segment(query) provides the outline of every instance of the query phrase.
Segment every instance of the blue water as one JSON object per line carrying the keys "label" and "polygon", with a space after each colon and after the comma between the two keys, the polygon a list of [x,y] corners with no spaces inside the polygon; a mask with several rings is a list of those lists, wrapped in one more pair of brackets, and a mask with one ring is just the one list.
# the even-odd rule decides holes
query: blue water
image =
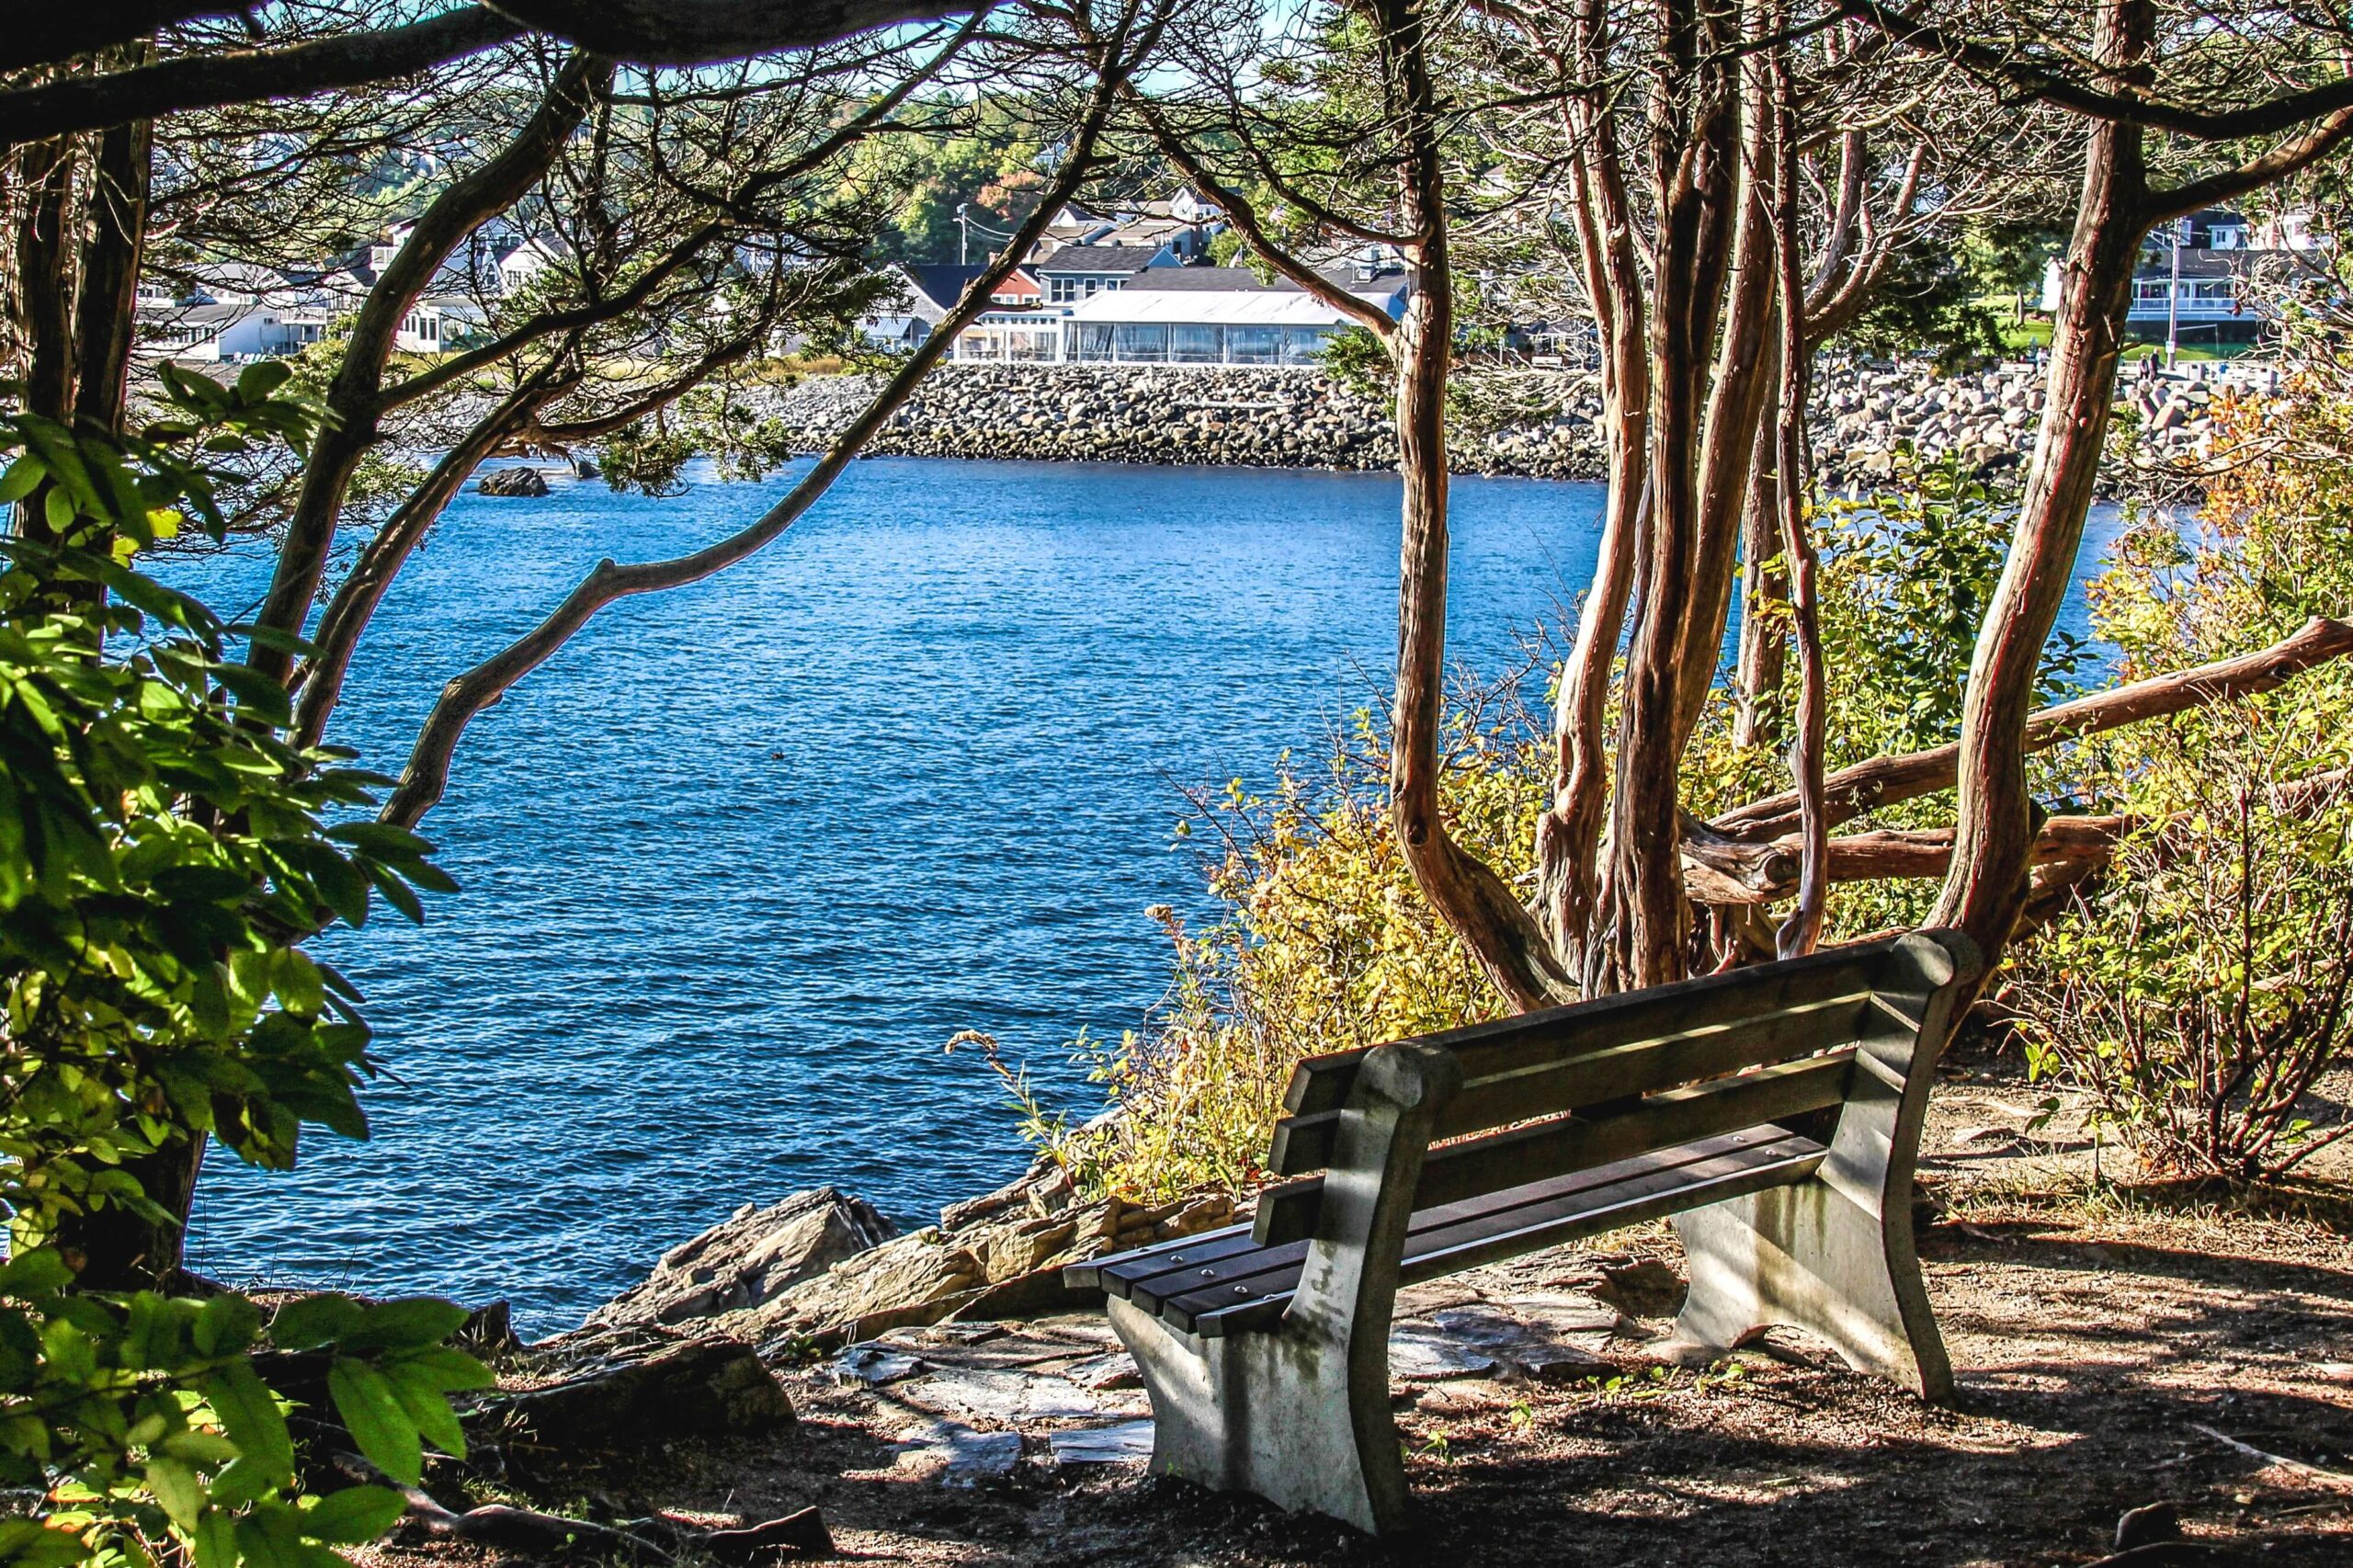
{"label": "blue water", "polygon": [[[373,1142],[309,1141],[295,1173],[264,1176],[217,1160],[191,1235],[193,1262],[227,1276],[511,1300],[527,1331],[552,1332],[633,1280],[660,1252],[746,1203],[833,1181],[908,1221],[1015,1175],[1026,1159],[1013,1118],[976,1055],[941,1053],[958,1029],[993,1033],[1062,1101],[1091,1104],[1065,1042],[1134,1027],[1166,983],[1166,947],[1147,905],[1201,906],[1197,861],[1171,838],[1183,786],[1268,776],[1284,747],[1308,752],[1379,692],[1393,654],[1397,486],[1392,475],[878,460],[858,464],[781,542],[710,583],[614,606],[470,729],[446,800],[423,826],[464,892],[432,901],[421,930],[391,915],[323,947],[364,989],[389,1075],[368,1092]],[[463,496],[398,582],[369,631],[333,736],[392,773],[441,683],[527,629],[601,556],[642,560],[688,550],[742,525],[784,488],[798,471],[652,500],[563,481],[540,502]],[[1517,635],[1574,600],[1592,562],[1597,485],[1466,479],[1457,483],[1449,636],[1456,655],[1494,674],[1512,663]],[[267,559],[244,551],[169,573],[231,614],[257,598]]]}

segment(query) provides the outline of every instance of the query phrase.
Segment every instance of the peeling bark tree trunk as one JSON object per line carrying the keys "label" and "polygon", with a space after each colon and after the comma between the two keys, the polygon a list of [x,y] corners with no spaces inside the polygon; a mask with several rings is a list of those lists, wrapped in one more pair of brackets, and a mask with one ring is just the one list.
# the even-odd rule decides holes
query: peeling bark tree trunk
{"label": "peeling bark tree trunk", "polygon": [[[1741,622],[1733,685],[1737,706],[1733,742],[1742,747],[1769,746],[1777,739],[1773,711],[1785,680],[1787,637],[1777,609],[1790,603],[1788,563],[1779,514],[1779,504],[1772,445],[1759,441],[1752,470],[1742,525]],[[1759,420],[1762,428],[1777,428],[1782,418],[1781,381],[1778,368]]]}
{"label": "peeling bark tree trunk", "polygon": [[[1968,680],[1958,759],[1959,811],[1953,868],[1933,919],[1966,930],[1991,962],[2006,943],[2025,900],[2034,830],[2024,771],[2025,732],[2044,647],[2066,593],[2092,497],[2110,412],[2131,285],[2148,218],[2143,133],[2137,125],[2101,122],[2092,130],[2082,195],[2054,324],[2044,414],[2005,570],[1984,614]],[[2095,53],[2099,62],[2128,79],[2140,75],[2152,41],[2153,17],[2149,0],[2117,0],[2096,12]]]}
{"label": "peeling bark tree trunk", "polygon": [[1779,326],[1771,490],[1778,514],[1802,677],[1789,761],[1801,803],[1801,870],[1795,907],[1777,932],[1777,956],[1786,960],[1815,950],[1824,924],[1828,883],[1828,828],[1823,805],[1827,692],[1816,595],[1818,562],[1804,513],[1810,476],[1805,427],[1811,365],[1799,260],[1795,88],[1785,45],[1769,55],[1773,106],[1772,135],[1777,293],[1781,302]]}
{"label": "peeling bark tree trunk", "polygon": [[1452,284],[1440,172],[1438,108],[1427,65],[1424,12],[1416,5],[1383,4],[1376,12],[1383,64],[1401,142],[1399,193],[1414,285],[1392,344],[1403,493],[1398,667],[1390,755],[1393,829],[1416,884],[1514,1006],[1523,1009],[1574,1000],[1577,992],[1538,926],[1493,869],[1452,842],[1443,819],[1441,799],[1444,655],[1449,547],[1446,387],[1452,358]]}
{"label": "peeling bark tree trunk", "polygon": [[[1574,643],[1563,673],[1553,722],[1554,794],[1536,834],[1537,913],[1555,952],[1569,973],[1580,973],[1598,906],[1597,861],[1609,790],[1605,726],[1607,700],[1632,592],[1637,550],[1649,507],[1647,309],[1622,157],[1612,119],[1582,95],[1569,98],[1563,116],[1572,148],[1569,164],[1586,290],[1600,342],[1608,470],[1604,518],[1592,583],[1581,609]],[[1606,16],[1598,0],[1581,0],[1571,43],[1579,74],[1597,74],[1607,54]]]}
{"label": "peeling bark tree trunk", "polygon": [[1602,908],[1581,975],[1587,994],[1669,983],[1688,971],[1691,913],[1681,878],[1680,760],[1718,659],[1745,480],[1755,443],[1759,352],[1770,302],[1770,261],[1762,188],[1742,171],[1743,150],[1756,142],[1754,72],[1727,61],[1737,38],[1725,17],[1674,0],[1662,10],[1663,80],[1653,89],[1651,151],[1658,235],[1653,253],[1647,526],[1639,545],[1633,628],[1622,692],[1616,773],[1602,875]]}

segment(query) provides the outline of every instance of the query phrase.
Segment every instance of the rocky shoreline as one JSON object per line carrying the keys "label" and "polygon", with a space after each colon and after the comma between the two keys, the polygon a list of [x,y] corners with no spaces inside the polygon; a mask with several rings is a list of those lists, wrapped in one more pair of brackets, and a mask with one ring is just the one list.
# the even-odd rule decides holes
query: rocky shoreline
{"label": "rocky shoreline", "polygon": [[[1395,428],[1383,405],[1310,368],[949,364],[938,368],[866,450],[874,456],[1222,465],[1377,471],[1395,466]],[[1818,472],[1834,486],[1863,483],[1893,473],[1904,447],[1932,461],[1949,455],[1988,475],[2022,467],[2035,441],[2042,398],[2042,371],[2025,362],[1947,376],[1925,369],[1824,364],[1810,432]],[[1467,411],[1452,441],[1457,472],[1586,481],[1602,477],[1601,401],[1596,378],[1583,371],[1483,370],[1464,380]],[[2268,367],[2189,366],[2176,374],[2130,377],[2121,391],[2118,438],[2122,472],[2111,489],[2169,476],[2213,453],[2212,404],[2226,389],[2260,395],[2277,388]],[[756,411],[803,450],[822,448],[857,415],[878,384],[869,374],[813,378],[768,394]]]}

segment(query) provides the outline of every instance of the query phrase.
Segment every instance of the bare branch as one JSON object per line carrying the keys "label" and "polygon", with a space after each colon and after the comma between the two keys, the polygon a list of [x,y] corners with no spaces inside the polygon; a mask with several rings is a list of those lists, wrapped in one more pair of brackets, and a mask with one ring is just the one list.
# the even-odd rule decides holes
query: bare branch
{"label": "bare branch", "polygon": [[477,4],[403,27],[339,34],[275,49],[193,53],[147,65],[91,75],[66,76],[40,85],[0,93],[0,145],[195,109],[312,94],[410,75],[518,37],[526,30],[520,24]]}

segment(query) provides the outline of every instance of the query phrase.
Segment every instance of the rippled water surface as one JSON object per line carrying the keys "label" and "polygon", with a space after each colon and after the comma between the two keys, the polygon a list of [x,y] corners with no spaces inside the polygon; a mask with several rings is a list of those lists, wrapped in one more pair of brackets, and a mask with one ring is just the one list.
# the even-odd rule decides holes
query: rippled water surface
{"label": "rippled water surface", "polygon": [[[1310,749],[1375,693],[1393,655],[1396,517],[1394,477],[1251,471],[878,460],[859,464],[778,546],[706,585],[615,606],[470,730],[447,799],[424,825],[465,891],[431,903],[422,930],[391,917],[327,949],[364,988],[392,1078],[369,1091],[373,1142],[311,1142],[297,1173],[263,1177],[218,1161],[193,1236],[196,1261],[228,1274],[512,1300],[529,1331],[554,1331],[631,1281],[664,1249],[748,1202],[832,1181],[907,1220],[1011,1176],[1025,1158],[1012,1119],[976,1057],[940,1051],[959,1028],[990,1031],[1068,1103],[1088,1103],[1064,1042],[1133,1026],[1165,982],[1165,947],[1144,907],[1200,903],[1195,861],[1171,846],[1180,786],[1267,775],[1284,746]],[[335,735],[392,772],[440,682],[527,629],[601,556],[643,560],[702,544],[757,513],[792,476],[652,501],[565,481],[544,501],[463,497],[396,585],[363,646]],[[1574,598],[1592,561],[1598,486],[1469,479],[1457,483],[1451,636],[1459,656],[1497,672],[1524,630]],[[257,597],[267,562],[250,555],[186,566],[172,574],[231,613]]]}

